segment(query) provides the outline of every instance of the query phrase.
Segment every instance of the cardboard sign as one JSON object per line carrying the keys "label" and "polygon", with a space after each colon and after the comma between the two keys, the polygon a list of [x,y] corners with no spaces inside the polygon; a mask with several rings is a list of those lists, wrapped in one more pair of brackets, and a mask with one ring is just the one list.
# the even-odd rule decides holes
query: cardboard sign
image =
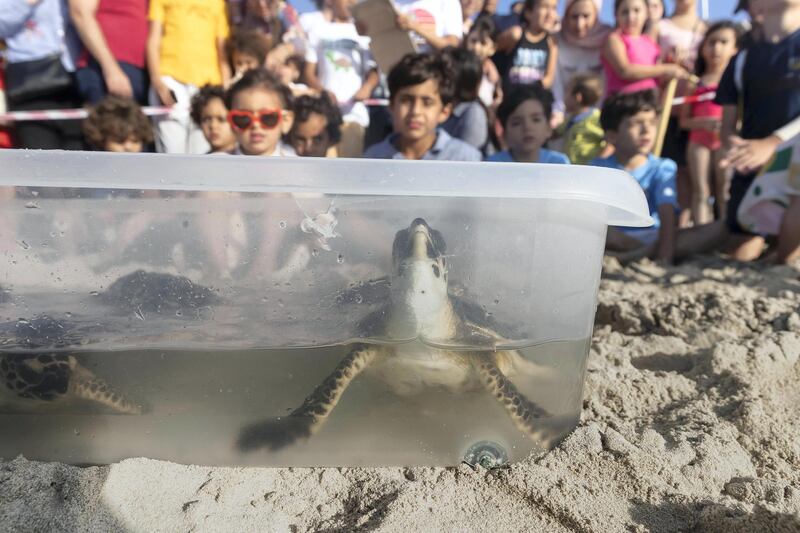
{"label": "cardboard sign", "polygon": [[417,51],[408,31],[404,31],[397,26],[396,21],[398,13],[391,0],[364,0],[352,7],[352,13],[358,24],[363,26],[371,40],[370,45],[370,51],[382,72],[386,73],[408,53],[416,53]]}

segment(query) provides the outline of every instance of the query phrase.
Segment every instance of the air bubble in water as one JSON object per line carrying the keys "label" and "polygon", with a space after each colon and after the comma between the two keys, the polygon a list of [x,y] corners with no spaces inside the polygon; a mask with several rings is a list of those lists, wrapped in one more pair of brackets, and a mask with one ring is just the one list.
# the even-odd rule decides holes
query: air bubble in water
{"label": "air bubble in water", "polygon": [[280,221],[279,222],[279,226],[281,229],[285,229],[287,226],[287,225],[286,221],[282,220]]}

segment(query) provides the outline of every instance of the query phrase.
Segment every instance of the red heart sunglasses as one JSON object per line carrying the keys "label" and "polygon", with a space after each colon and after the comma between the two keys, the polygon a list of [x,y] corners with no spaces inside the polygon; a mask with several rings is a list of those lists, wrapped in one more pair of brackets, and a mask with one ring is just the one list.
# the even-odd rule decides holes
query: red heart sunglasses
{"label": "red heart sunglasses", "polygon": [[257,111],[243,110],[233,110],[229,111],[227,117],[229,123],[234,130],[241,131],[247,131],[257,119],[265,129],[272,129],[278,126],[282,119],[282,110],[278,109],[262,109]]}

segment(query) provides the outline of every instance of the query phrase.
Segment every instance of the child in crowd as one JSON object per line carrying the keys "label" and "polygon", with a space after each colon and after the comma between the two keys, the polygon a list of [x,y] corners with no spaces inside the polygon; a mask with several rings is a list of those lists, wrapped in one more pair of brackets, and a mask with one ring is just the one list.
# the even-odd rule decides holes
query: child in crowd
{"label": "child in crowd", "polygon": [[680,66],[672,64],[658,64],[660,49],[652,37],[645,32],[648,15],[648,8],[645,0],[614,0],[614,10],[617,27],[609,36],[604,45],[601,54],[606,80],[606,95],[610,96],[619,92],[634,92],[658,88],[658,78],[663,77],[684,79],[689,76],[688,72]]}
{"label": "child in crowd", "polygon": [[677,166],[672,160],[655,157],[651,152],[655,142],[657,116],[656,99],[653,90],[631,93],[621,93],[606,99],[601,114],[601,122],[609,142],[615,146],[615,153],[611,157],[594,159],[591,164],[595,166],[627,170],[644,189],[651,215],[656,223],[652,228],[609,228],[607,236],[607,250],[622,260],[634,260],[646,256],[670,263],[677,259],[688,255],[709,251],[725,237],[724,225],[720,222],[677,230],[677,215],[678,207],[676,185]]}
{"label": "child in crowd", "polygon": [[556,0],[526,0],[522,16],[522,25],[517,25],[497,36],[497,49],[501,56],[499,68],[503,82],[503,90],[505,94],[518,85],[529,85],[538,81],[546,88],[552,88],[556,70],[557,58],[557,45],[549,33],[555,29],[558,18]]}
{"label": "child in crowd", "polygon": [[391,69],[387,79],[390,92],[390,107],[394,132],[381,142],[369,147],[363,156],[367,158],[429,160],[480,161],[482,156],[477,149],[464,142],[452,137],[443,129],[439,127],[450,115],[455,89],[453,72],[439,54],[408,54]]}
{"label": "child in crowd", "polygon": [[569,82],[576,74],[587,73],[601,74],[603,68],[600,57],[600,51],[612,28],[600,21],[600,14],[602,7],[602,0],[568,0],[565,4],[562,29],[556,36],[558,48],[558,59],[554,84],[552,89],[555,99],[553,125],[562,125],[565,117],[565,96]]}
{"label": "child in crowd", "polygon": [[478,56],[481,60],[482,74],[478,95],[484,105],[492,114],[502,100],[502,91],[499,73],[495,64],[491,58],[497,52],[493,36],[496,28],[491,17],[483,14],[476,19],[464,39],[463,46]]}
{"label": "child in crowd", "polygon": [[242,30],[240,29],[233,32],[226,42],[226,54],[233,76],[231,83],[235,82],[247,71],[263,67],[264,68],[268,49],[268,43],[266,38],[261,32],[254,30]]}
{"label": "child in crowd", "polygon": [[335,146],[341,139],[342,118],[338,108],[326,92],[318,96],[304,95],[295,99],[293,107],[294,113],[294,122],[288,137],[291,144],[298,156],[309,157],[325,157],[332,152],[335,157]]}
{"label": "child in crowd", "polygon": [[153,141],[153,133],[150,121],[144,114],[138,104],[131,99],[110,95],[90,109],[88,117],[84,121],[82,127],[87,142],[97,150],[115,152],[141,152],[145,145]]}
{"label": "child in crowd", "polygon": [[[720,166],[722,154],[719,132],[722,118],[722,107],[711,100],[705,100],[680,107],[680,127],[689,131],[687,158],[691,184],[691,214],[694,224],[704,224],[713,220],[714,216],[710,204],[710,183],[714,183],[714,202],[719,219],[724,216],[725,210],[727,182],[725,170]],[[691,96],[700,97],[716,92],[719,82],[728,63],[737,51],[737,29],[734,23],[729,21],[722,21],[711,26],[701,42],[695,68],[700,81]]]}
{"label": "child in crowd", "polygon": [[449,118],[441,125],[450,135],[471,145],[486,154],[489,149],[489,127],[487,111],[478,98],[478,93],[482,76],[482,67],[480,58],[472,52],[463,48],[450,48],[442,50],[442,56],[450,65],[455,72],[455,97],[453,109]]}
{"label": "child in crowd", "polygon": [[660,22],[664,17],[666,12],[664,0],[646,0],[647,6],[647,15],[648,21],[646,27],[649,34],[655,39],[657,36],[657,28]]}
{"label": "child in crowd", "polygon": [[[800,47],[800,4],[795,0],[751,1],[753,10],[761,17],[760,40],[741,50],[728,65],[720,81],[715,102],[723,106],[721,137],[726,154],[722,162],[735,171],[731,181],[727,215],[728,227],[735,237],[734,257],[740,260],[757,259],[763,251],[764,239],[747,231],[738,224],[737,212],[744,196],[761,167],[771,158],[780,143],[789,139],[786,129],[800,114],[800,84],[798,76],[798,51]],[[788,262],[797,257],[797,249],[800,244],[800,198],[794,197],[786,212],[778,236],[776,261]],[[734,134],[738,109],[742,109],[741,128],[738,136]]]}
{"label": "child in crowd", "polygon": [[[178,106],[188,109],[193,95],[205,84],[226,84],[230,78],[230,69],[224,53],[225,40],[229,32],[224,0],[208,0],[201,2],[193,0],[150,0],[149,9],[150,25],[147,44],[147,62],[151,84],[149,100],[151,105]],[[201,132],[192,122],[188,112],[176,112],[169,115],[153,118],[156,129],[156,147],[159,152],[176,153],[205,153],[209,148]]]}
{"label": "child in crowd", "polygon": [[586,164],[599,155],[605,146],[605,138],[603,129],[600,123],[600,109],[596,106],[600,104],[603,88],[603,83],[600,76],[592,73],[574,75],[567,84],[565,95],[565,106],[567,113],[567,119],[564,125],[564,150],[566,155],[573,164]]}
{"label": "child in crowd", "polygon": [[264,68],[247,71],[227,92],[226,101],[228,109],[228,120],[238,143],[234,154],[265,156],[295,156],[294,150],[282,142],[282,137],[288,133],[293,124],[292,97],[290,91],[272,74]]}
{"label": "child in crowd", "polygon": [[304,74],[306,62],[303,56],[298,54],[292,54],[287,57],[281,65],[275,65],[271,68],[283,84],[287,86],[295,97],[308,94],[316,94],[317,92],[304,83]]}
{"label": "child in crowd", "polygon": [[221,85],[205,85],[192,99],[190,113],[193,121],[202,131],[210,147],[209,153],[233,153],[236,147],[236,139],[227,118],[228,110],[225,104],[225,93]]}
{"label": "child in crowd", "polygon": [[312,89],[329,91],[335,98],[343,117],[342,140],[339,147],[340,157],[358,157],[363,153],[364,135],[369,123],[369,113],[362,100],[368,99],[380,80],[376,65],[369,51],[369,38],[359,35],[356,29],[351,10],[356,0],[332,0],[332,21],[318,24],[306,52],[305,76],[307,83]]}
{"label": "child in crowd", "polygon": [[569,164],[569,160],[564,154],[543,148],[552,133],[550,125],[553,102],[552,93],[538,84],[518,87],[506,96],[498,109],[498,119],[503,125],[504,139],[508,149],[489,156],[486,161],[505,162],[529,162],[536,163]]}

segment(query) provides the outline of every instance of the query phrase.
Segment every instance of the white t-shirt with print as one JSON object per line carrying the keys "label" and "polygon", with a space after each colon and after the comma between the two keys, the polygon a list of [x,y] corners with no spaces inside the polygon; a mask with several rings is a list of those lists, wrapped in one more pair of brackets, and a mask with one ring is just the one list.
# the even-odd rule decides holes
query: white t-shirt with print
{"label": "white t-shirt with print", "polygon": [[326,22],[317,24],[309,41],[309,46],[306,52],[306,61],[317,64],[317,74],[322,86],[336,96],[345,122],[355,122],[365,127],[369,124],[368,112],[363,102],[351,102],[353,95],[360,89],[367,75],[376,65],[369,51],[369,37],[359,35],[353,23]]}
{"label": "white t-shirt with print", "polygon": [[[393,0],[399,12],[423,25],[434,28],[436,37],[455,36],[461,39],[463,35],[463,25],[461,4],[459,0]],[[426,52],[432,49],[423,38],[412,32],[412,39],[420,52]]]}

